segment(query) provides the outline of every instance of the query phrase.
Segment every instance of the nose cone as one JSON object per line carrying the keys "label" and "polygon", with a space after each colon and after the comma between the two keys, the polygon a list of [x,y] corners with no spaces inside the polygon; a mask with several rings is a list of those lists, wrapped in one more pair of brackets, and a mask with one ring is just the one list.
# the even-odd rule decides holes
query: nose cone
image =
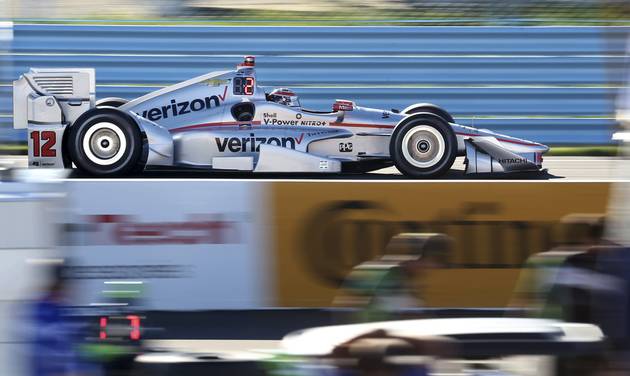
{"label": "nose cone", "polygon": [[502,135],[496,138],[507,148],[520,151],[521,152],[528,152],[545,153],[549,151],[549,146],[536,142],[528,140],[507,136]]}
{"label": "nose cone", "polygon": [[496,138],[502,145],[508,149],[520,152],[527,152],[546,153],[549,149],[549,147],[543,144],[536,142],[506,135],[497,133],[486,129],[479,130],[481,136],[491,136]]}
{"label": "nose cone", "polygon": [[549,151],[550,149],[547,145],[539,144],[538,144],[541,150],[541,153],[545,153]]}

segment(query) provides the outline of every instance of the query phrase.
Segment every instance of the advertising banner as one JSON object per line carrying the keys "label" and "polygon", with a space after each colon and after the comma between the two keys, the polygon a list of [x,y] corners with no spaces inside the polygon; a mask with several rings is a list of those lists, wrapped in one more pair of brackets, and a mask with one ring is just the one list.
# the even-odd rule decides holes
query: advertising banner
{"label": "advertising banner", "polygon": [[193,181],[157,180],[130,181],[120,180],[80,181],[68,182],[68,211],[64,225],[65,240],[71,265],[71,277],[77,281],[76,303],[84,305],[102,301],[113,282],[142,282],[142,297],[149,310],[166,310],[245,309],[269,305],[270,296],[266,233],[261,225],[266,201],[262,183],[250,182],[199,180]]}
{"label": "advertising banner", "polygon": [[563,216],[573,213],[605,213],[609,187],[607,183],[502,182],[392,182],[362,181],[310,182],[275,182],[272,189],[277,305],[282,306],[319,307],[331,305],[338,287],[353,266],[380,256],[391,236],[403,232],[433,232],[446,233],[454,238],[456,245],[449,261],[450,268],[431,272],[420,288],[421,297],[429,306],[456,307],[502,307],[509,301],[521,266],[529,255],[548,250],[560,240],[557,223]]}

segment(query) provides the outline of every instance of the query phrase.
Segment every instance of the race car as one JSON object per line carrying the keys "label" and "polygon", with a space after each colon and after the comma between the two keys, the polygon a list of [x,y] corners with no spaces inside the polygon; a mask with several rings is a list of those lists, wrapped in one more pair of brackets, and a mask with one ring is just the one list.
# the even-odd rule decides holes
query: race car
{"label": "race car", "polygon": [[334,173],[349,171],[370,171],[393,165],[404,175],[414,178],[438,177],[449,170],[458,156],[465,156],[466,173],[499,173],[542,170],[542,155],[549,149],[545,145],[458,124],[447,111],[435,105],[423,103],[412,105],[402,110],[385,110],[362,107],[349,100],[335,100],[330,111],[317,111],[303,108],[297,95],[289,89],[283,88],[268,91],[257,83],[254,57],[248,55],[234,70],[214,72],[163,88],[129,101],[119,98],[95,99],[95,71],[89,68],[31,69],[13,83],[14,129],[28,129],[28,163],[30,167],[70,168],[74,166],[86,174],[97,176],[116,176],[140,172],[148,168],[169,166],[219,171]]}

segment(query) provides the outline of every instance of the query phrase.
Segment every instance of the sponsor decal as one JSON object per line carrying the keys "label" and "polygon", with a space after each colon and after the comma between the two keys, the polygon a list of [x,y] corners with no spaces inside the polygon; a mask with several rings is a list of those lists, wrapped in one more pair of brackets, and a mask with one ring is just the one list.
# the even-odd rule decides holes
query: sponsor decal
{"label": "sponsor decal", "polygon": [[263,119],[264,125],[290,126],[296,126],[300,123],[296,120],[282,120],[274,118],[273,119],[265,118]]}
{"label": "sponsor decal", "polygon": [[323,130],[310,132],[306,132],[305,134],[310,137],[312,137],[322,135],[328,135],[338,133],[340,133],[336,130],[333,129],[329,130]]}
{"label": "sponsor decal", "polygon": [[300,123],[300,125],[311,126],[325,126],[329,124],[325,121],[315,120],[302,120]]}
{"label": "sponsor decal", "polygon": [[263,113],[263,121],[264,125],[285,126],[324,126],[328,125],[328,121],[316,120],[301,120],[303,115],[299,113],[296,114],[296,120],[287,120],[279,119],[277,113]]}
{"label": "sponsor decal", "polygon": [[304,132],[298,137],[257,137],[254,133],[250,133],[248,137],[215,137],[216,145],[220,153],[228,150],[231,152],[260,152],[260,145],[265,144],[279,146],[292,149],[295,149],[296,145],[302,143],[304,136]]}
{"label": "sponsor decal", "polygon": [[390,117],[390,113],[385,111],[382,114],[382,119],[386,119]]}
{"label": "sponsor decal", "polygon": [[353,143],[351,142],[341,142],[343,143],[339,143],[339,152],[352,152],[353,150]]}
{"label": "sponsor decal", "polygon": [[171,117],[175,117],[195,112],[207,110],[215,107],[219,107],[225,100],[227,92],[227,86],[226,86],[222,95],[214,95],[203,98],[198,98],[188,101],[176,102],[176,99],[171,99],[169,104],[142,111],[141,116],[150,120],[155,121]]}
{"label": "sponsor decal", "polygon": [[38,167],[55,167],[55,163],[53,162],[48,162],[44,161],[40,162],[41,161],[34,161],[30,164],[33,166]]}
{"label": "sponsor decal", "polygon": [[[450,215],[437,220],[403,219],[388,205],[376,201],[364,200],[345,200],[329,202],[313,210],[302,224],[301,241],[297,247],[310,273],[322,283],[332,286],[337,286],[342,283],[354,265],[373,259],[385,250],[387,241],[395,234],[407,232],[417,233],[446,232],[455,237],[458,248],[450,255],[449,266],[456,268],[519,268],[531,253],[550,249],[553,244],[551,235],[554,228],[554,221],[500,220],[478,220],[475,216],[497,216],[505,210],[502,203],[492,201],[463,203]],[[370,234],[380,241],[373,244],[366,243],[365,234],[368,229]],[[530,240],[506,244],[510,241],[510,236]]]}
{"label": "sponsor decal", "polygon": [[523,158],[502,158],[504,159],[499,159],[498,162],[502,164],[517,164],[528,163],[527,159]]}
{"label": "sponsor decal", "polygon": [[316,120],[285,120],[274,118],[263,118],[264,125],[285,126],[325,126],[329,124],[326,121]]}

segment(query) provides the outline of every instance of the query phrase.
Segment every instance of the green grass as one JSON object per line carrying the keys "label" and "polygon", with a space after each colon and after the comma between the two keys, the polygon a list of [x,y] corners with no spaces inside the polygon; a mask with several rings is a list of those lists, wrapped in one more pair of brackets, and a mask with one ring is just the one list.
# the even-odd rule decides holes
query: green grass
{"label": "green grass", "polygon": [[27,145],[25,144],[20,144],[14,143],[16,144],[0,144],[0,154],[26,154],[27,149]]}
{"label": "green grass", "polygon": [[552,146],[550,150],[546,155],[551,156],[614,156],[618,155],[618,146],[605,146],[558,146],[554,147]]}

